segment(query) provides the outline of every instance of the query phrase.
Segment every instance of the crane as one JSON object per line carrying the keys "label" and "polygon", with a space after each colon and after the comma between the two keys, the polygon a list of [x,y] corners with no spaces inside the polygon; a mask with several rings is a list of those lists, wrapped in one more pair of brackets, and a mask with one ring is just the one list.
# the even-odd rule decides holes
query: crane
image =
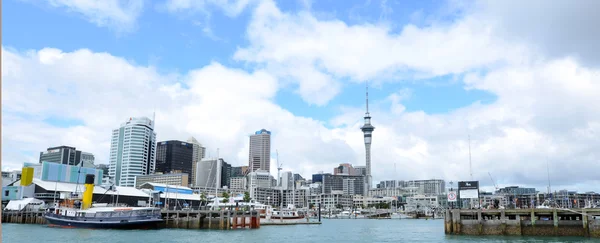
{"label": "crane", "polygon": [[494,186],[496,190],[499,190],[499,188],[495,181],[494,180],[490,172],[488,172],[489,175],[491,180],[492,180]]}
{"label": "crane", "polygon": [[278,150],[276,150],[277,166],[277,173],[278,171],[277,177],[278,183],[280,187],[282,183],[281,184],[280,172],[282,169],[282,163],[280,163],[280,161],[278,157]]}

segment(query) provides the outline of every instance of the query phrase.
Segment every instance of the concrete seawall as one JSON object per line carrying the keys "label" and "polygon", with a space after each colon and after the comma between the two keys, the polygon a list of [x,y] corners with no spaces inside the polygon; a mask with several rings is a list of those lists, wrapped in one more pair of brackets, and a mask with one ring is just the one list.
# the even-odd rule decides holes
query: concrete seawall
{"label": "concrete seawall", "polygon": [[464,210],[454,209],[445,211],[445,234],[468,235],[515,235],[538,236],[578,236],[600,238],[600,209],[522,209],[500,210]]}

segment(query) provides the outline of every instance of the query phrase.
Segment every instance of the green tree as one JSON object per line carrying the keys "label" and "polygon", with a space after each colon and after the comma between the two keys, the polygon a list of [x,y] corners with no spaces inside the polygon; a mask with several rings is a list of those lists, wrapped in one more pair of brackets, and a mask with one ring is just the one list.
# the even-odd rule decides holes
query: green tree
{"label": "green tree", "polygon": [[310,203],[309,206],[310,209],[314,208],[314,204],[312,203]]}
{"label": "green tree", "polygon": [[223,195],[223,198],[222,203],[226,203],[229,202],[229,197],[230,197],[228,192],[223,192],[222,197]]}
{"label": "green tree", "polygon": [[207,200],[206,196],[204,192],[203,191],[200,195],[201,206],[202,205],[204,205],[207,201]]}
{"label": "green tree", "polygon": [[341,209],[344,207],[340,204],[338,204],[337,203],[336,208]]}
{"label": "green tree", "polygon": [[244,192],[244,194],[243,201],[246,202],[250,202],[251,199],[250,196],[249,192]]}

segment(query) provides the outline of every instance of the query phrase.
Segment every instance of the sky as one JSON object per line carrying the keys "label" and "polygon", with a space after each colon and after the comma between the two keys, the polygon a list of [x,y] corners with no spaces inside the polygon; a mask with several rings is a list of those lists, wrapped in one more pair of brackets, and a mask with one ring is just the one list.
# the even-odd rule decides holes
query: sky
{"label": "sky", "polygon": [[321,171],[331,173],[339,163],[365,165],[365,149],[360,129],[365,111],[365,88],[369,86],[369,109],[374,127],[372,149],[372,169],[374,184],[381,180],[443,179],[447,181],[479,180],[484,189],[508,186],[531,186],[545,192],[549,183],[554,190],[600,191],[600,94],[600,54],[599,1],[589,0],[573,1],[492,1],[458,0],[435,1],[379,0],[342,1],[326,0],[166,0],[154,1],[132,0],[5,0],[2,7],[2,170],[20,169],[24,162],[38,162],[40,152],[49,147],[67,145],[94,154],[98,163],[108,164],[111,131],[131,117],[156,117],[157,140],[185,140],[193,136],[205,146],[211,157],[217,153],[234,166],[248,165],[249,135],[263,128],[272,131],[271,174],[276,175],[277,162],[284,169],[308,177]]}

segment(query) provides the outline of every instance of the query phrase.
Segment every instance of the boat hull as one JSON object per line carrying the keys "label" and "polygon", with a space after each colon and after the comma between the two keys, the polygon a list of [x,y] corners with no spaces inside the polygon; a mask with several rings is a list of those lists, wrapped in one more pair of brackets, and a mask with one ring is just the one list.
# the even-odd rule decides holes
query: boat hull
{"label": "boat hull", "polygon": [[97,221],[87,221],[75,220],[64,218],[53,217],[48,215],[44,217],[48,223],[50,227],[77,228],[106,229],[154,229],[159,228],[163,220],[161,219],[152,219],[134,220],[128,221],[124,220],[120,221],[105,221],[101,222]]}

